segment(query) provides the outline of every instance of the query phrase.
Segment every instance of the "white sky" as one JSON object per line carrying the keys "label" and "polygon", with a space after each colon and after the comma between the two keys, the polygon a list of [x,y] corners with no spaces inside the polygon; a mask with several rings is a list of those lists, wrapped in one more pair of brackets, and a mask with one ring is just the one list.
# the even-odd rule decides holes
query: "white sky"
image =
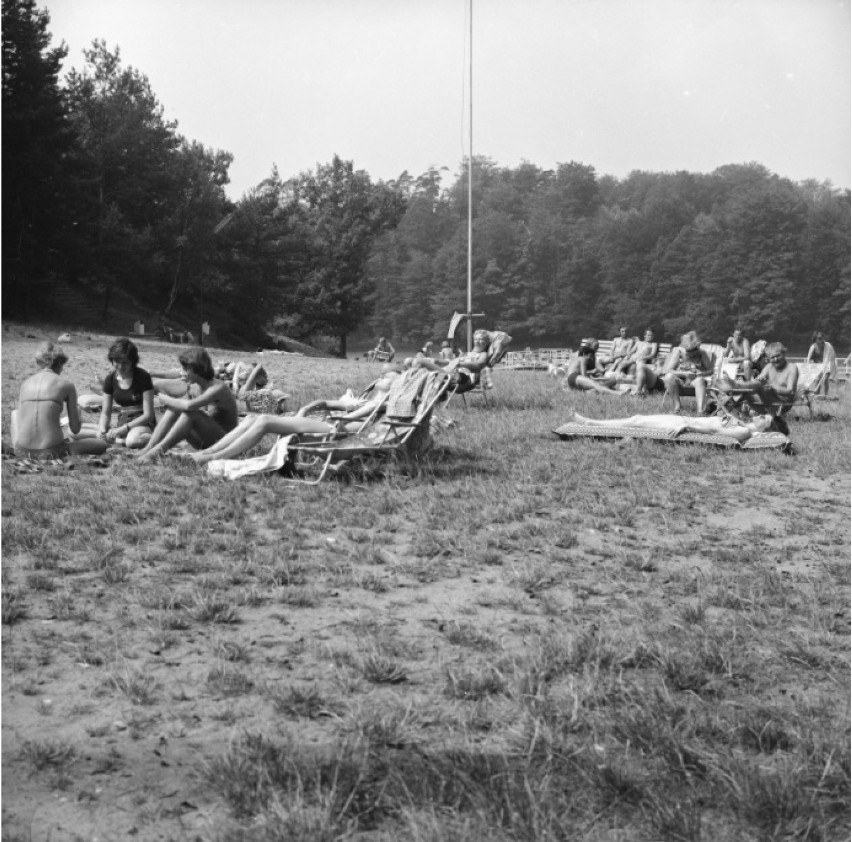
{"label": "white sky", "polygon": [[[756,161],[793,180],[829,180],[838,188],[850,188],[850,0],[474,0],[473,70],[474,154],[490,156],[498,165],[516,167],[523,159],[546,169],[571,159],[594,167],[599,175],[626,176],[631,170],[710,172],[722,164]],[[268,176],[274,163],[284,179],[328,162],[335,153],[377,179],[393,179],[406,170],[415,177],[435,165],[456,173],[468,148],[466,89],[467,0],[40,0],[50,13],[54,46],[64,39],[70,50],[64,69],[83,68],[82,50],[98,37],[121,49],[122,61],[147,75],[155,93],[184,136],[234,154],[228,193],[234,200]]]}

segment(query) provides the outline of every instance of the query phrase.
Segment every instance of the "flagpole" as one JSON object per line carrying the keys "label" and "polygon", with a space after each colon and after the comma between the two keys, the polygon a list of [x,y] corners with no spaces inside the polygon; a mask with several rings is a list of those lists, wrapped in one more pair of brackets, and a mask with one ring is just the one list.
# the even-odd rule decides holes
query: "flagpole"
{"label": "flagpole", "polygon": [[473,175],[473,101],[472,97],[473,87],[473,63],[472,59],[473,47],[473,0],[469,0],[469,155],[468,178],[468,250],[467,273],[467,312],[469,316],[467,323],[467,351],[471,350],[473,346],[472,339],[473,332],[472,317],[473,310],[472,301],[472,225]]}

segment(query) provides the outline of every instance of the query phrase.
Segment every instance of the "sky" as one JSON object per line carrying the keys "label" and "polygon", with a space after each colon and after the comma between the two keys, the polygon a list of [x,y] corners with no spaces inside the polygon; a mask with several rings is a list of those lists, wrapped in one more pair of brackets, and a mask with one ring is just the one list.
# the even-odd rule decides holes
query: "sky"
{"label": "sky", "polygon": [[[509,168],[526,161],[547,170],[570,160],[593,166],[598,174],[623,178],[633,170],[710,172],[722,165],[756,161],[790,180],[829,180],[838,189],[850,188],[850,0],[473,0],[473,151]],[[64,40],[69,50],[63,69],[84,69],[83,51],[96,37],[121,50],[122,62],[145,74],[166,113],[184,137],[234,154],[227,194],[236,201],[270,174],[274,165],[285,179],[330,162],[335,154],[382,181],[446,166],[452,183],[468,151],[468,0],[40,0],[39,7],[48,9],[54,46]]]}

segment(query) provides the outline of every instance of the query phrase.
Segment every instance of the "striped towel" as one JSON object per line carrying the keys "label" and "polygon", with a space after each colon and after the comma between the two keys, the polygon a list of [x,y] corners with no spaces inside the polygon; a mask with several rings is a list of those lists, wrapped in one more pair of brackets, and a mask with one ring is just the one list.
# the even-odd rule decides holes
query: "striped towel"
{"label": "striped towel", "polygon": [[430,372],[422,369],[411,369],[395,379],[389,393],[385,413],[389,417],[404,419],[415,417],[417,411],[417,400]]}

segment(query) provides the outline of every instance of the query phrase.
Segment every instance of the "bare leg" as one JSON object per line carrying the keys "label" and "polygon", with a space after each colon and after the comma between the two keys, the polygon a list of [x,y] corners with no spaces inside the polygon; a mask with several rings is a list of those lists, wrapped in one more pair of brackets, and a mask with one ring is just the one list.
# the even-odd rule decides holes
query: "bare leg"
{"label": "bare leg", "polygon": [[333,426],[317,419],[263,415],[256,418],[251,426],[243,430],[241,435],[224,447],[215,445],[191,457],[199,464],[205,464],[214,459],[232,458],[240,455],[256,445],[268,434],[283,436],[294,434],[313,433],[323,434],[333,431]]}
{"label": "bare leg", "polygon": [[137,449],[142,448],[150,441],[152,434],[150,430],[146,427],[137,427],[130,430],[124,442],[126,447],[130,449]]}
{"label": "bare leg", "polygon": [[576,378],[575,383],[575,388],[589,390],[593,390],[610,395],[619,395],[621,394],[610,386],[613,381],[608,379],[602,380],[598,380],[581,375]]}
{"label": "bare leg", "polygon": [[247,416],[234,429],[227,433],[219,440],[200,452],[195,454],[190,455],[195,459],[200,456],[205,456],[213,454],[217,454],[228,446],[236,441],[248,431],[260,418],[268,417],[270,416]]}
{"label": "bare leg", "polygon": [[650,389],[655,387],[657,380],[657,376],[651,367],[645,364],[639,363],[636,365],[635,386],[635,393],[638,395],[646,395]]}
{"label": "bare leg", "polygon": [[664,380],[666,395],[672,398],[674,412],[677,413],[681,410],[680,393],[680,379],[673,373],[669,373],[663,378]]}
{"label": "bare leg", "polygon": [[140,458],[144,456],[166,436],[181,414],[175,409],[166,409],[156,426],[149,441],[145,447],[137,454]]}
{"label": "bare leg", "polygon": [[179,413],[177,418],[170,426],[168,430],[159,440],[155,442],[156,430],[148,444],[138,455],[139,463],[145,463],[160,455],[189,436],[193,430],[193,424],[192,413]]}
{"label": "bare leg", "polygon": [[83,439],[76,439],[68,443],[69,452],[73,455],[101,455],[107,450],[107,443],[101,439],[95,438],[85,438]]}
{"label": "bare leg", "polygon": [[695,390],[695,394],[699,413],[703,413],[706,393],[706,380],[702,377],[696,377],[692,384]]}

